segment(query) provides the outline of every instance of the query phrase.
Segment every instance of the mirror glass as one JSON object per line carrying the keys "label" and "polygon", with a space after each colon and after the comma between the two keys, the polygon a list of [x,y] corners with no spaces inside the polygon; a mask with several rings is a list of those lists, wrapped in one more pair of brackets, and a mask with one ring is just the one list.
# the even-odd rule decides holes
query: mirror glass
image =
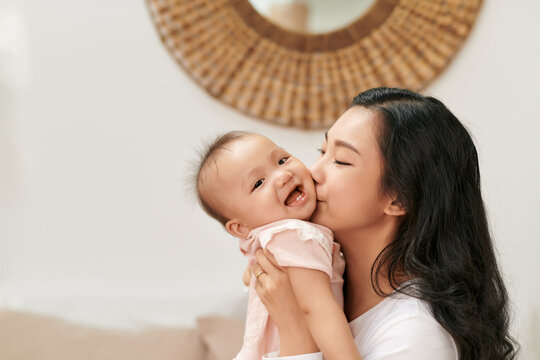
{"label": "mirror glass", "polygon": [[265,18],[278,26],[291,31],[310,34],[318,34],[332,32],[347,26],[361,17],[377,0],[264,0],[249,0],[252,6]]}

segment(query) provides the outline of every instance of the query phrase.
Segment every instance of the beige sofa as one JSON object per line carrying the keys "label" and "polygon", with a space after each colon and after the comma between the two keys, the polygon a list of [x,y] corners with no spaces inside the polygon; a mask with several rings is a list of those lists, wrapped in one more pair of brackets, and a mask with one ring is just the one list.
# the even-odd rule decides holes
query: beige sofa
{"label": "beige sofa", "polygon": [[219,316],[199,317],[196,328],[151,328],[140,331],[107,330],[82,326],[51,317],[15,311],[0,310],[0,359],[9,360],[128,360],[231,360],[241,347],[244,328],[243,321]]}

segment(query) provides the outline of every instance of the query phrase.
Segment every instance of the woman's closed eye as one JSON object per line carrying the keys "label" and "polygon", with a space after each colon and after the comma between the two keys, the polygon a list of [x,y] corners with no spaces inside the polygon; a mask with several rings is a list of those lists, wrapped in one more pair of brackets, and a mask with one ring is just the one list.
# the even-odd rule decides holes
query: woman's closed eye
{"label": "woman's closed eye", "polygon": [[[347,166],[352,164],[347,162],[346,162],[338,160],[339,159],[334,159],[334,163],[338,165]],[[326,152],[322,149],[320,148],[316,150],[322,155],[320,156],[324,156]]]}
{"label": "woman's closed eye", "polygon": [[351,163],[344,162],[336,159],[334,161],[335,164],[345,166],[351,165]]}

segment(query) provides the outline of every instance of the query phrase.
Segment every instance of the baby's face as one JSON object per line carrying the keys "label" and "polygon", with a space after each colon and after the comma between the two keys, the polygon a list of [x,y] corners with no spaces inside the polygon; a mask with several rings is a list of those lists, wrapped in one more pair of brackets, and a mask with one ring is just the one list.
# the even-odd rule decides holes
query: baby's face
{"label": "baby's face", "polygon": [[265,137],[253,134],[232,143],[227,147],[232,151],[226,151],[220,155],[217,165],[217,187],[227,208],[226,215],[231,219],[236,218],[251,229],[275,221],[290,218],[308,220],[316,208],[316,196],[314,184],[309,171],[303,163]]}

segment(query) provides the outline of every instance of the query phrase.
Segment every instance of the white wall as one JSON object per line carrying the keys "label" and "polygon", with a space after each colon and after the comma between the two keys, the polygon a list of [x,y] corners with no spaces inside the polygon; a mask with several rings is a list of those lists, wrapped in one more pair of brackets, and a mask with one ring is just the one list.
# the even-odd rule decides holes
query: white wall
{"label": "white wall", "polygon": [[[190,160],[196,159],[194,148],[220,131],[242,129],[264,133],[310,164],[314,161],[323,132],[305,132],[277,127],[246,117],[209,97],[176,64],[160,42],[143,1],[70,1],[8,0],[0,3],[0,306],[58,315],[79,322],[102,326],[129,327],[159,324],[192,325],[196,316],[212,312],[242,316],[245,297],[240,279],[245,263],[234,239],[224,233],[218,224],[206,217],[185,190]],[[472,130],[479,148],[485,197],[496,243],[516,312],[515,331],[526,346],[524,358],[540,357],[540,351],[533,348],[532,339],[540,337],[540,289],[538,257],[540,253],[539,188],[540,183],[538,105],[540,98],[540,46],[538,42],[540,3],[532,0],[486,0],[473,33],[448,70],[425,91],[446,103]]]}

